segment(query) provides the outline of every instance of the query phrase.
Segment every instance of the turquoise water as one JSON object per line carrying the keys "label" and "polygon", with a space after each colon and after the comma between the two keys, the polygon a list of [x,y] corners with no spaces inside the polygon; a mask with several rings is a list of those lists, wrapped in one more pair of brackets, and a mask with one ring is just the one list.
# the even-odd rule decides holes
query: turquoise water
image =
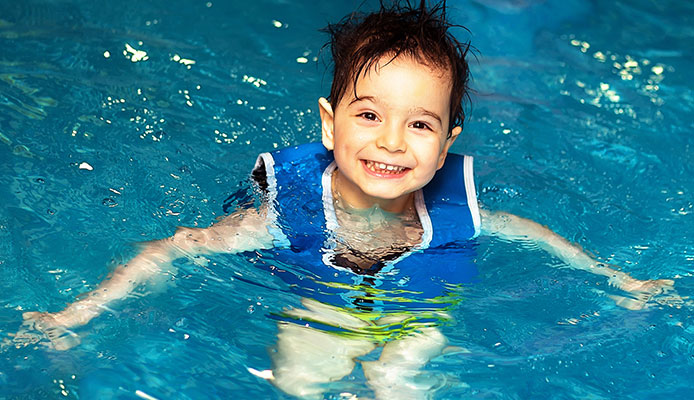
{"label": "turquoise water", "polygon": [[[17,331],[23,310],[57,311],[99,283],[113,267],[133,255],[136,243],[171,235],[176,226],[206,226],[223,213],[221,204],[239,187],[259,152],[319,139],[316,99],[329,91],[330,77],[320,59],[325,38],[316,30],[350,12],[359,2],[330,3],[266,1],[244,4],[215,1],[148,2],[4,1],[0,1],[0,156],[0,334]],[[479,200],[488,208],[508,211],[539,221],[638,278],[673,278],[682,297],[693,294],[694,181],[693,170],[694,87],[687,74],[694,66],[694,5],[678,1],[478,1],[451,2],[451,18],[472,30],[468,37],[480,53],[473,67],[473,108],[454,151],[476,155]],[[427,366],[425,378],[437,384],[433,398],[690,398],[694,393],[694,328],[689,309],[656,304],[640,312],[617,308],[607,295],[620,294],[602,278],[570,269],[532,246],[480,237],[477,246],[480,281],[466,290],[465,299],[453,312],[456,322],[442,329],[452,345],[463,349],[437,358]],[[247,367],[267,369],[278,329],[269,314],[299,302],[282,281],[273,279],[248,256],[214,256],[204,260],[179,260],[173,284],[145,288],[79,330],[83,344],[64,353],[48,349],[45,341],[0,347],[0,398],[287,398],[281,392],[247,372]],[[371,396],[359,369],[329,390],[325,397],[338,399],[343,392]]]}

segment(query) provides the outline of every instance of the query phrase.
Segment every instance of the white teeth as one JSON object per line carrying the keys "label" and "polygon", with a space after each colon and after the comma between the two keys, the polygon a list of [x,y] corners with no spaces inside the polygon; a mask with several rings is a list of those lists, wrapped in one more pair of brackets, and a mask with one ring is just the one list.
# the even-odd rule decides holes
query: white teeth
{"label": "white teeth", "polygon": [[405,170],[405,167],[398,166],[377,162],[370,161],[366,161],[366,166],[371,170],[375,172],[384,173],[384,172],[389,173],[399,173]]}

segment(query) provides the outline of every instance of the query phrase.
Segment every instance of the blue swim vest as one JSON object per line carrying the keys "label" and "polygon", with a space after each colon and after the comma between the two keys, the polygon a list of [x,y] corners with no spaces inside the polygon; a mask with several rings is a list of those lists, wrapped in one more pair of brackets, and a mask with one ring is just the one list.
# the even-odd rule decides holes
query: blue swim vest
{"label": "blue swim vest", "polygon": [[415,192],[415,208],[423,229],[422,242],[392,260],[383,261],[374,271],[356,271],[335,264],[335,246],[334,233],[338,225],[333,204],[331,177],[336,168],[332,152],[326,150],[321,143],[311,143],[259,155],[251,176],[264,192],[268,207],[268,225],[274,238],[275,247],[263,262],[301,295],[339,307],[362,307],[368,302],[368,309],[386,312],[396,309],[421,310],[441,309],[454,302],[451,293],[458,292],[463,284],[473,282],[477,274],[473,260],[475,243],[472,239],[480,232],[480,219],[473,177],[473,157],[448,154],[445,164],[424,188]]}

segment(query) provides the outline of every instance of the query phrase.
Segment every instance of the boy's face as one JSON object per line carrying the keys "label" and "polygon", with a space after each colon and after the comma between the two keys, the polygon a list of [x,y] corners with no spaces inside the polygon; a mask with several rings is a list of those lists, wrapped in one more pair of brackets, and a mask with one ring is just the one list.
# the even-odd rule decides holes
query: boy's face
{"label": "boy's face", "polygon": [[448,138],[451,82],[448,72],[431,68],[403,55],[384,66],[390,58],[381,59],[377,68],[373,68],[357,81],[356,92],[360,99],[355,98],[352,85],[333,110],[324,98],[319,100],[322,124],[323,143],[329,150],[333,150],[338,169],[335,185],[336,190],[346,202],[354,207],[365,208],[378,204],[384,209],[394,212],[401,212],[408,206],[412,193],[426,185],[443,164],[449,148],[461,130],[460,126],[453,128]]}

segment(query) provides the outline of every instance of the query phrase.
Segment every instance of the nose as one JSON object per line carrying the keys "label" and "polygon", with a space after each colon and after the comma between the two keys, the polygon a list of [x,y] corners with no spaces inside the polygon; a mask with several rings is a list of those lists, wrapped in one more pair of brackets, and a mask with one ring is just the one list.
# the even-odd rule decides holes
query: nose
{"label": "nose", "polygon": [[404,152],[406,149],[405,132],[393,124],[387,124],[381,128],[376,139],[376,145],[380,148],[384,149],[390,152]]}

